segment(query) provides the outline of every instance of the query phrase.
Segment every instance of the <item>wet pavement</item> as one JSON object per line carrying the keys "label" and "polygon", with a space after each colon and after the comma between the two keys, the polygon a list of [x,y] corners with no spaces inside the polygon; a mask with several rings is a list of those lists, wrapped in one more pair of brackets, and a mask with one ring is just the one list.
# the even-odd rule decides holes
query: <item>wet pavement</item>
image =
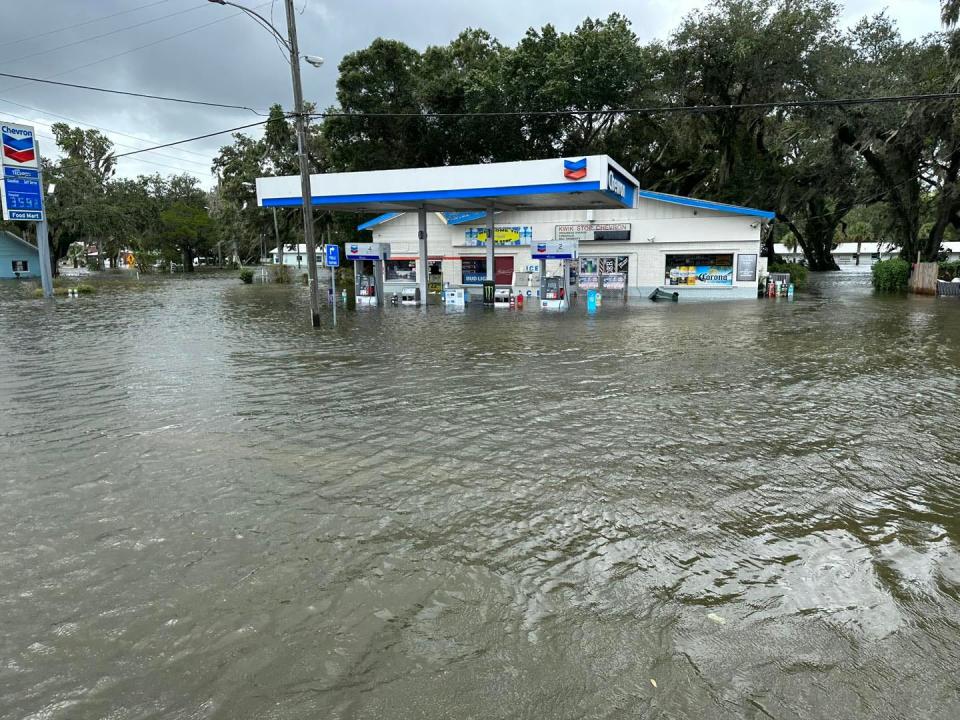
{"label": "wet pavement", "polygon": [[13,282],[0,290],[0,718],[737,718],[948,718],[960,716],[960,486],[960,303],[950,299],[874,297],[865,276],[834,274],[794,301],[604,305],[597,315],[504,311],[389,308],[340,313],[340,327],[310,330],[303,287],[242,285],[234,278],[152,278],[138,285],[112,284],[93,296],[47,303],[24,296]]}

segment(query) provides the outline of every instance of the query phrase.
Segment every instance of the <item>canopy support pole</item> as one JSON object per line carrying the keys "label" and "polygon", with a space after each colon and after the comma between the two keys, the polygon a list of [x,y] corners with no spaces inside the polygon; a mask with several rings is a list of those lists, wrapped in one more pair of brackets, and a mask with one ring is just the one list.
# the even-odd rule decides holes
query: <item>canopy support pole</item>
{"label": "canopy support pole", "polygon": [[425,307],[427,303],[428,276],[429,270],[428,263],[427,240],[427,227],[426,210],[421,206],[418,211],[418,226],[419,256],[418,267],[419,285],[421,298],[421,302]]}
{"label": "canopy support pole", "polygon": [[494,249],[495,241],[494,218],[494,208],[492,205],[488,208],[486,217],[487,225],[486,258],[486,279],[490,281],[495,280],[495,254]]}

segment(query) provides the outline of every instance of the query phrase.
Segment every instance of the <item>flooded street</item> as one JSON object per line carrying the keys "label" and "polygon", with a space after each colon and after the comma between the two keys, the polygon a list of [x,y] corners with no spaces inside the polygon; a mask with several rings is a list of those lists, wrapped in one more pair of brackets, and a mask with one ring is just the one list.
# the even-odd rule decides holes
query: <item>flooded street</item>
{"label": "flooded street", "polygon": [[3,720],[85,718],[778,718],[947,718],[960,716],[960,304],[947,298],[875,298],[867,276],[833,275],[795,301],[606,305],[592,318],[577,306],[568,313],[393,308],[341,313],[338,329],[310,330],[303,287],[243,286],[234,277],[151,280],[53,304],[25,297],[13,282],[0,287],[0,715]]}

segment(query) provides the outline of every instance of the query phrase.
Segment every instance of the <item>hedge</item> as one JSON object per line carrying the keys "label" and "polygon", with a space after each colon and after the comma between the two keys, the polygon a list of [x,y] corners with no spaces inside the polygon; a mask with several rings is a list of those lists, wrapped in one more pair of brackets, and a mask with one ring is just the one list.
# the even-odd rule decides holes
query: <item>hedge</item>
{"label": "hedge", "polygon": [[872,282],[875,289],[884,292],[896,292],[906,290],[909,278],[911,265],[906,261],[898,258],[887,260],[879,261],[872,266]]}

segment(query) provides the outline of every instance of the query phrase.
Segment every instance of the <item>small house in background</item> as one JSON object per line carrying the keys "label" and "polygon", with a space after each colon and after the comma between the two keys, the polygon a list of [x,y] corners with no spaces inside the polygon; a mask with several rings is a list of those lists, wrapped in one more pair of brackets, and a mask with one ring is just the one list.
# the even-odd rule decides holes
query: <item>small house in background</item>
{"label": "small house in background", "polygon": [[[298,245],[284,245],[283,258],[283,265],[296,268],[307,268],[306,258],[307,254],[306,244],[300,244]],[[271,264],[278,264],[279,258],[279,253],[278,248],[274,247],[268,254]],[[316,257],[318,266],[323,264],[322,245],[318,243]]]}
{"label": "small house in background", "polygon": [[11,232],[5,231],[0,231],[0,279],[29,278],[40,278],[40,267],[39,254],[37,248]]}
{"label": "small house in background", "polygon": [[[887,260],[899,256],[899,249],[889,243],[866,242],[860,243],[847,242],[838,244],[832,251],[832,256],[841,270],[852,270],[863,269],[869,271],[873,264],[881,260]],[[787,262],[799,262],[805,264],[805,260],[803,252],[799,246],[792,248],[777,243],[774,247],[775,253]]]}

